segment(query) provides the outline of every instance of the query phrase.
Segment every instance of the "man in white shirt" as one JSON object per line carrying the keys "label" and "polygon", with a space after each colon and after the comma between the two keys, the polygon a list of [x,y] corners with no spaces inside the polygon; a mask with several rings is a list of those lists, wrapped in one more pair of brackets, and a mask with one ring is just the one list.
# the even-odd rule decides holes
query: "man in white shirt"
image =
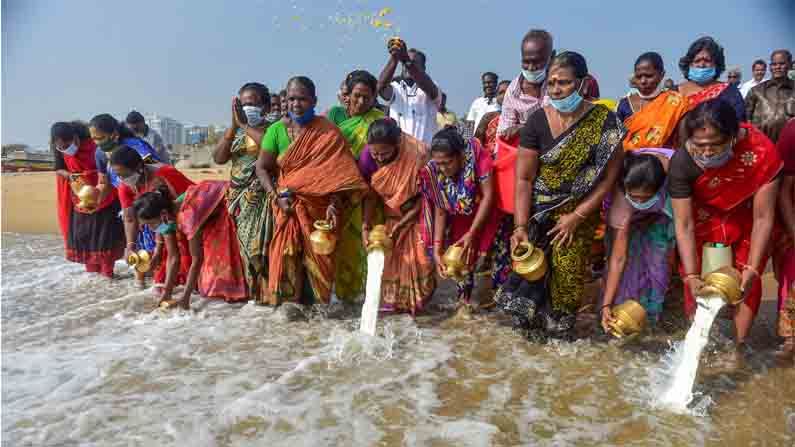
{"label": "man in white shirt", "polygon": [[475,99],[470,108],[466,119],[473,130],[477,129],[481,119],[486,113],[499,111],[500,107],[496,100],[497,87],[499,79],[495,73],[491,72],[487,72],[482,75],[482,80],[483,96]]}
{"label": "man in white shirt", "polygon": [[[437,130],[437,114],[440,108],[442,96],[440,90],[426,73],[426,57],[421,51],[414,49],[408,50],[404,41],[397,39],[392,39],[389,44],[388,49],[390,57],[379,78],[378,86],[379,94],[390,109],[390,117],[398,123],[402,131],[428,144]],[[403,65],[401,78],[393,80],[398,63]]]}
{"label": "man in white shirt", "polygon": [[765,80],[766,76],[767,69],[767,65],[765,61],[761,59],[759,59],[753,62],[752,69],[752,79],[743,83],[740,87],[740,92],[743,98],[745,98],[752,88],[761,83]]}

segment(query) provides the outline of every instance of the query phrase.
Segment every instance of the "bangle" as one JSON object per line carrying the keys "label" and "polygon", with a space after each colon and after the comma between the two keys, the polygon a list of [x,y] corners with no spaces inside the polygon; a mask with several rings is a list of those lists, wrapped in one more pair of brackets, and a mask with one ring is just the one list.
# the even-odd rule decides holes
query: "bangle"
{"label": "bangle", "polygon": [[686,281],[694,277],[698,279],[700,279],[700,275],[693,273],[689,274],[686,274],[684,277],[685,282]]}
{"label": "bangle", "polygon": [[133,249],[138,245],[135,242],[128,242],[126,246],[128,248],[133,248]]}
{"label": "bangle", "polygon": [[574,214],[579,217],[583,219],[587,219],[587,217],[588,216],[584,215],[575,208],[573,211]]}

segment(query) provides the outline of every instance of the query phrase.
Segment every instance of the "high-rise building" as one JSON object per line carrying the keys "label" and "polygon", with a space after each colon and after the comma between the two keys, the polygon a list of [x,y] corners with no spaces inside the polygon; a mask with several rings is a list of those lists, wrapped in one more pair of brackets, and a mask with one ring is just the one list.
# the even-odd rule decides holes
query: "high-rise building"
{"label": "high-rise building", "polygon": [[178,121],[168,117],[152,114],[146,117],[146,121],[147,125],[159,133],[163,139],[164,143],[173,145],[184,144],[184,134],[183,125]]}
{"label": "high-rise building", "polygon": [[184,144],[192,145],[203,144],[207,143],[208,140],[209,130],[207,126],[187,125],[184,129]]}

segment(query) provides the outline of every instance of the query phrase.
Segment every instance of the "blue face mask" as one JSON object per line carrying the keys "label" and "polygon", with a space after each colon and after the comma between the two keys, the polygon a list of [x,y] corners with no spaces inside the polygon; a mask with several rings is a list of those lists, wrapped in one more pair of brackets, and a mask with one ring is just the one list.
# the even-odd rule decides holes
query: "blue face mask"
{"label": "blue face mask", "polygon": [[729,149],[718,155],[713,156],[693,155],[693,159],[700,165],[708,169],[713,169],[721,167],[728,163],[733,155],[733,151]]}
{"label": "blue face mask", "polygon": [[690,66],[688,73],[688,79],[698,84],[705,84],[715,79],[716,77],[716,67],[706,67],[702,68]]}
{"label": "blue face mask", "polygon": [[546,77],[546,67],[543,67],[542,69],[530,71],[531,70],[522,70],[522,74],[525,79],[529,82],[533,84],[542,84]]}
{"label": "blue face mask", "polygon": [[637,210],[647,210],[651,208],[657,204],[660,198],[658,193],[648,200],[644,202],[636,202],[630,197],[628,193],[625,193],[625,197],[630,204]]}
{"label": "blue face mask", "polygon": [[77,153],[78,149],[78,146],[73,142],[65,149],[61,149],[56,146],[56,149],[64,154],[68,155],[73,156]]}
{"label": "blue face mask", "polygon": [[579,89],[568,96],[562,99],[554,99],[550,98],[550,102],[553,107],[558,111],[564,113],[570,113],[576,110],[584,98],[579,94]]}
{"label": "blue face mask", "polygon": [[292,112],[288,112],[288,114],[293,121],[302,126],[308,124],[315,116],[315,110],[313,106],[307,110],[300,116],[296,115]]}

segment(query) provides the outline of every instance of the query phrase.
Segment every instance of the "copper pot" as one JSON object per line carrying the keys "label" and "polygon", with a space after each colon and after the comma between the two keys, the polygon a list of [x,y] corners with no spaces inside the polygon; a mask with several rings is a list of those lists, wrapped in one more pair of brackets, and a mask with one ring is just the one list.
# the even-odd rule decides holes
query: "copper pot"
{"label": "copper pot", "polygon": [[465,257],[464,249],[460,246],[456,245],[450,245],[442,257],[441,261],[443,265],[444,274],[449,277],[459,280],[463,279],[468,273]]}
{"label": "copper pot", "polygon": [[618,338],[620,338],[641,332],[645,326],[647,321],[646,312],[642,305],[637,300],[629,299],[622,303],[613,307],[611,311],[613,318],[608,324],[610,334]]}
{"label": "copper pot", "polygon": [[86,209],[94,209],[97,205],[98,191],[95,187],[88,185],[83,185],[76,194],[79,200],[78,207]]}
{"label": "copper pot", "polygon": [[337,239],[335,234],[332,232],[333,228],[330,222],[323,220],[319,220],[314,222],[315,231],[310,234],[310,241],[313,251],[317,254],[325,256],[331,255],[334,251]]}
{"label": "copper pot", "polygon": [[706,275],[704,279],[705,284],[699,292],[699,296],[719,296],[723,299],[730,305],[735,305],[742,301],[742,292],[740,287],[741,281],[741,276],[739,272],[732,267],[726,266]]}
{"label": "copper pot", "polygon": [[393,243],[386,232],[386,227],[383,225],[375,225],[370,231],[368,235],[368,244],[367,249],[368,251],[377,250],[381,250],[386,253],[392,250]]}
{"label": "copper pot", "polygon": [[536,281],[544,277],[548,269],[548,264],[544,252],[540,249],[529,243],[521,243],[511,252],[512,264],[512,269],[526,280],[531,282]]}
{"label": "copper pot", "polygon": [[139,250],[129,255],[127,259],[127,263],[137,271],[143,273],[149,271],[151,267],[151,258],[149,252],[145,250]]}

